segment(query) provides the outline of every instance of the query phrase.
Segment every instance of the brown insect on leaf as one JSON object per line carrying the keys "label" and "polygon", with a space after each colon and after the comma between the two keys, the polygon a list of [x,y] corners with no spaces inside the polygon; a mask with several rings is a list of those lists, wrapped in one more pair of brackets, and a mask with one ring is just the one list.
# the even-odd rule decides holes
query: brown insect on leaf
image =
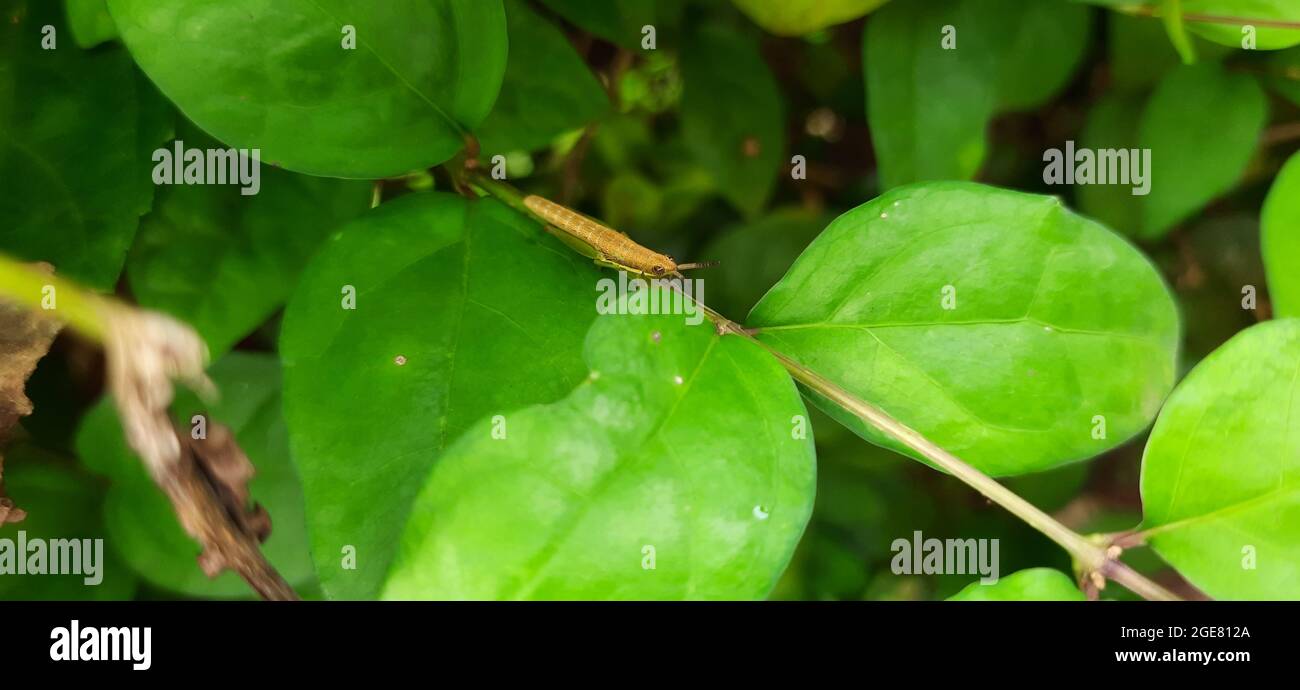
{"label": "brown insect on leaf", "polygon": [[[5,495],[3,475],[4,468],[3,445],[8,442],[13,428],[21,417],[31,414],[34,406],[25,393],[26,382],[34,370],[38,361],[46,354],[61,326],[56,320],[11,303],[0,302],[0,524],[20,522],[27,515]],[[54,268],[47,264],[36,264],[43,272],[52,273]]]}

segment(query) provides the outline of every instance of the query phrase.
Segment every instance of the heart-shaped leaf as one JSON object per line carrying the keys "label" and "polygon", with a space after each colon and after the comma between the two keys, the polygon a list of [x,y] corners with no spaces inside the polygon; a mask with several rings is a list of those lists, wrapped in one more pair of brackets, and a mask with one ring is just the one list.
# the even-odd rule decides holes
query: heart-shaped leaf
{"label": "heart-shaped leaf", "polygon": [[1153,428],[1143,458],[1141,484],[1146,542],[1191,582],[1212,597],[1230,599],[1295,598],[1300,569],[1300,427],[1293,414],[1300,394],[1300,320],[1285,319],[1256,325],[1238,334],[1195,367],[1173,392]]}
{"label": "heart-shaped leaf", "polygon": [[[760,338],[884,410],[987,473],[1001,475],[1028,473],[1096,455],[1137,434],[1151,421],[1174,381],[1179,325],[1171,295],[1153,266],[1119,235],[1064,208],[1057,198],[1025,194],[969,183],[947,182],[915,185],[894,190],[837,218],[810,246],[750,314],[747,326],[760,328]],[[868,440],[897,449],[903,448],[828,401],[815,399],[819,406]]]}
{"label": "heart-shaped leaf", "polygon": [[505,68],[507,47],[505,19],[500,0],[391,0],[381,3],[358,0],[229,0],[217,3],[200,0],[109,0],[109,8],[133,57],[162,91],[196,124],[226,144],[243,149],[261,149],[261,160],[299,172],[336,177],[373,178],[393,176],[445,162],[464,145],[464,135],[484,120],[495,101]]}
{"label": "heart-shaped leaf", "polygon": [[480,418],[563,397],[588,373],[580,357],[583,339],[594,316],[596,269],[529,221],[495,201],[469,202],[448,194],[421,194],[385,203],[342,229],[309,264],[285,314],[281,343],[286,382],[285,407],[294,454],[305,493],[313,555],[324,590],[335,598],[371,598],[379,593],[417,492],[444,448]]}
{"label": "heart-shaped leaf", "polygon": [[415,504],[384,594],[388,598],[519,599],[743,599],[765,597],[783,571],[811,513],[816,461],[811,438],[794,432],[806,412],[796,390],[780,365],[757,346],[735,336],[718,336],[708,324],[686,326],[681,316],[663,315],[650,317],[608,316],[598,318],[586,340],[589,379],[564,400],[486,419],[471,427],[435,466]]}

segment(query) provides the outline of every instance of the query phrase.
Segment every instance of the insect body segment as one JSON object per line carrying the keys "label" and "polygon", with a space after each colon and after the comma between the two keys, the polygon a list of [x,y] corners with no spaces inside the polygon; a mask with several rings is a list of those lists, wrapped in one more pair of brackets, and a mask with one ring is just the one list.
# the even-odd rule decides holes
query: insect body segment
{"label": "insect body segment", "polygon": [[522,200],[526,207],[549,224],[591,249],[596,263],[651,277],[670,275],[681,277],[680,270],[701,267],[710,264],[679,264],[670,256],[655,252],[636,243],[626,235],[564,206],[535,195],[529,195]]}

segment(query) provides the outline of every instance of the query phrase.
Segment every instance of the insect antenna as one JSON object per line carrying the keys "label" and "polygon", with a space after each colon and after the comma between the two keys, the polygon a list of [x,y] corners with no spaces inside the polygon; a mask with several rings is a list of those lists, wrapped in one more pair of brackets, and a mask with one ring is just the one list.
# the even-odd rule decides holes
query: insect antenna
{"label": "insect antenna", "polygon": [[707,261],[703,262],[680,263],[676,266],[678,270],[687,270],[712,267],[718,266],[720,262],[716,261]]}

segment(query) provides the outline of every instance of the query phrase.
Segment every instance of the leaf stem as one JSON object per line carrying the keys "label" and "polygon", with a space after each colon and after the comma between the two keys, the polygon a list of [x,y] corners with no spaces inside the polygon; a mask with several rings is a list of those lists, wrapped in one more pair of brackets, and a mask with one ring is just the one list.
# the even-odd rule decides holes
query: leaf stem
{"label": "leaf stem", "polygon": [[38,313],[44,313],[63,322],[83,335],[97,342],[103,342],[106,332],[105,299],[86,291],[72,282],[41,270],[35,264],[28,264],[0,253],[0,297],[23,305]]}
{"label": "leaf stem", "polygon": [[[1300,30],[1300,22],[1268,19],[1180,12],[1182,20],[1187,22],[1232,25],[1237,26],[1259,26],[1271,28],[1291,29]],[[1152,6],[1140,5],[1139,6],[1119,7],[1114,9],[1123,14],[1148,17],[1163,18],[1165,12]]]}
{"label": "leaf stem", "polygon": [[710,313],[721,332],[739,335],[756,343],[779,361],[797,381],[908,447],[1002,507],[1065,549],[1079,564],[1085,574],[1097,572],[1116,581],[1145,598],[1155,600],[1178,600],[1179,597],[1112,558],[1105,549],[1072,530],[1004,486],[874,405],[858,398],[835,383],[754,337],[750,332],[709,308]]}
{"label": "leaf stem", "polygon": [[[1179,600],[1178,596],[1121,563],[1102,546],[1073,531],[1010,490],[874,405],[858,398],[835,383],[754,337],[750,331],[702,303],[697,302],[722,335],[734,334],[754,342],[778,360],[794,379],[809,389],[825,397],[906,446],[1001,506],[1065,549],[1079,564],[1086,578],[1095,573],[1112,579],[1149,600]],[[509,185],[489,178],[478,170],[465,171],[465,178],[499,200],[541,222],[545,223],[523,205],[521,193]]]}

